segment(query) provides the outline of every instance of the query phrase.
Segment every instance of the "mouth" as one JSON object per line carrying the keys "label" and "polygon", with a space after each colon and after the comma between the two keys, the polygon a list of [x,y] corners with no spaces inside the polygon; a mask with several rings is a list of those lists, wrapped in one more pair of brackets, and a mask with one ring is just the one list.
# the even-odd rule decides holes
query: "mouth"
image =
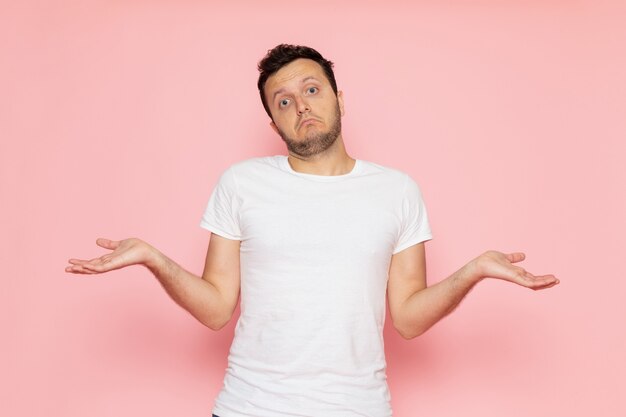
{"label": "mouth", "polygon": [[300,122],[299,128],[309,125],[313,123],[317,123],[319,121],[313,118],[309,118]]}

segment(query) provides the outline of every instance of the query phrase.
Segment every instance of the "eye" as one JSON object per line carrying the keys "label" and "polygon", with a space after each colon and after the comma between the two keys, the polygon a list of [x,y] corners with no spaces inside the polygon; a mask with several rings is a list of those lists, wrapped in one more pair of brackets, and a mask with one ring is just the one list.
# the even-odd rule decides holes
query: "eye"
{"label": "eye", "polygon": [[283,99],[279,101],[279,105],[281,108],[287,106],[289,104],[289,100],[287,99]]}
{"label": "eye", "polygon": [[307,90],[308,93],[311,94],[315,94],[318,90],[318,88],[316,87],[309,87]]}

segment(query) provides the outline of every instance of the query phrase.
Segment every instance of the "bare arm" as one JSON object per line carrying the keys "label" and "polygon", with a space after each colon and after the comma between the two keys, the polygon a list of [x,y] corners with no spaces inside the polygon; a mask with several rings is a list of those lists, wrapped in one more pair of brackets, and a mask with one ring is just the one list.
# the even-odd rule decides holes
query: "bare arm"
{"label": "bare arm", "polygon": [[394,325],[400,334],[408,340],[423,333],[441,319],[454,310],[472,288],[483,279],[488,278],[502,279],[535,290],[550,288],[560,282],[554,275],[535,276],[522,268],[513,264],[525,260],[525,255],[521,253],[506,254],[495,251],[487,251],[465,265],[443,281],[429,287],[426,286],[426,275],[424,243],[413,246],[393,256],[388,286],[388,291],[390,310]]}
{"label": "bare arm", "polygon": [[100,257],[89,260],[70,259],[66,272],[82,274],[98,274],[132,265],[144,265],[152,272],[172,299],[202,323],[213,330],[220,330],[230,319],[238,301],[240,283],[239,264],[239,241],[231,240],[212,233],[209,245],[203,275],[200,277],[189,272],[155,248],[140,239],[133,238],[120,241],[113,241],[106,239],[99,239],[95,242],[100,246],[113,251]]}

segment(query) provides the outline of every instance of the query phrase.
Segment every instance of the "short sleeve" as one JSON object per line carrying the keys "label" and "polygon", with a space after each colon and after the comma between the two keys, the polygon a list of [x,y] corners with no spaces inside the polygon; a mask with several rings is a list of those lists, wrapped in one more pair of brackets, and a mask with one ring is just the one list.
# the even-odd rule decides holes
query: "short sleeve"
{"label": "short sleeve", "polygon": [[221,176],[211,195],[201,220],[200,225],[201,227],[226,238],[236,240],[241,240],[241,233],[239,219],[239,215],[240,201],[238,197],[236,184],[232,167],[229,167]]}
{"label": "short sleeve", "polygon": [[401,227],[397,243],[393,251],[393,255],[415,244],[432,239],[426,208],[418,184],[407,174],[406,178],[401,207]]}

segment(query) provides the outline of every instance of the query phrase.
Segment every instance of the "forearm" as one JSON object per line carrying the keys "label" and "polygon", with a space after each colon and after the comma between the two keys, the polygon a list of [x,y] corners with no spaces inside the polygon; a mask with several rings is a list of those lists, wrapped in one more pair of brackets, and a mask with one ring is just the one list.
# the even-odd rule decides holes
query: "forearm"
{"label": "forearm", "polygon": [[219,330],[228,320],[221,295],[214,285],[198,276],[187,271],[165,255],[154,248],[146,266],[155,276],[168,294],[175,302],[190,313],[203,324],[214,330]]}
{"label": "forearm", "polygon": [[469,264],[463,267],[444,280],[429,287],[417,291],[406,300],[402,308],[402,321],[398,326],[403,337],[407,339],[413,338],[423,333],[444,317],[453,311],[467,294],[479,280]]}

